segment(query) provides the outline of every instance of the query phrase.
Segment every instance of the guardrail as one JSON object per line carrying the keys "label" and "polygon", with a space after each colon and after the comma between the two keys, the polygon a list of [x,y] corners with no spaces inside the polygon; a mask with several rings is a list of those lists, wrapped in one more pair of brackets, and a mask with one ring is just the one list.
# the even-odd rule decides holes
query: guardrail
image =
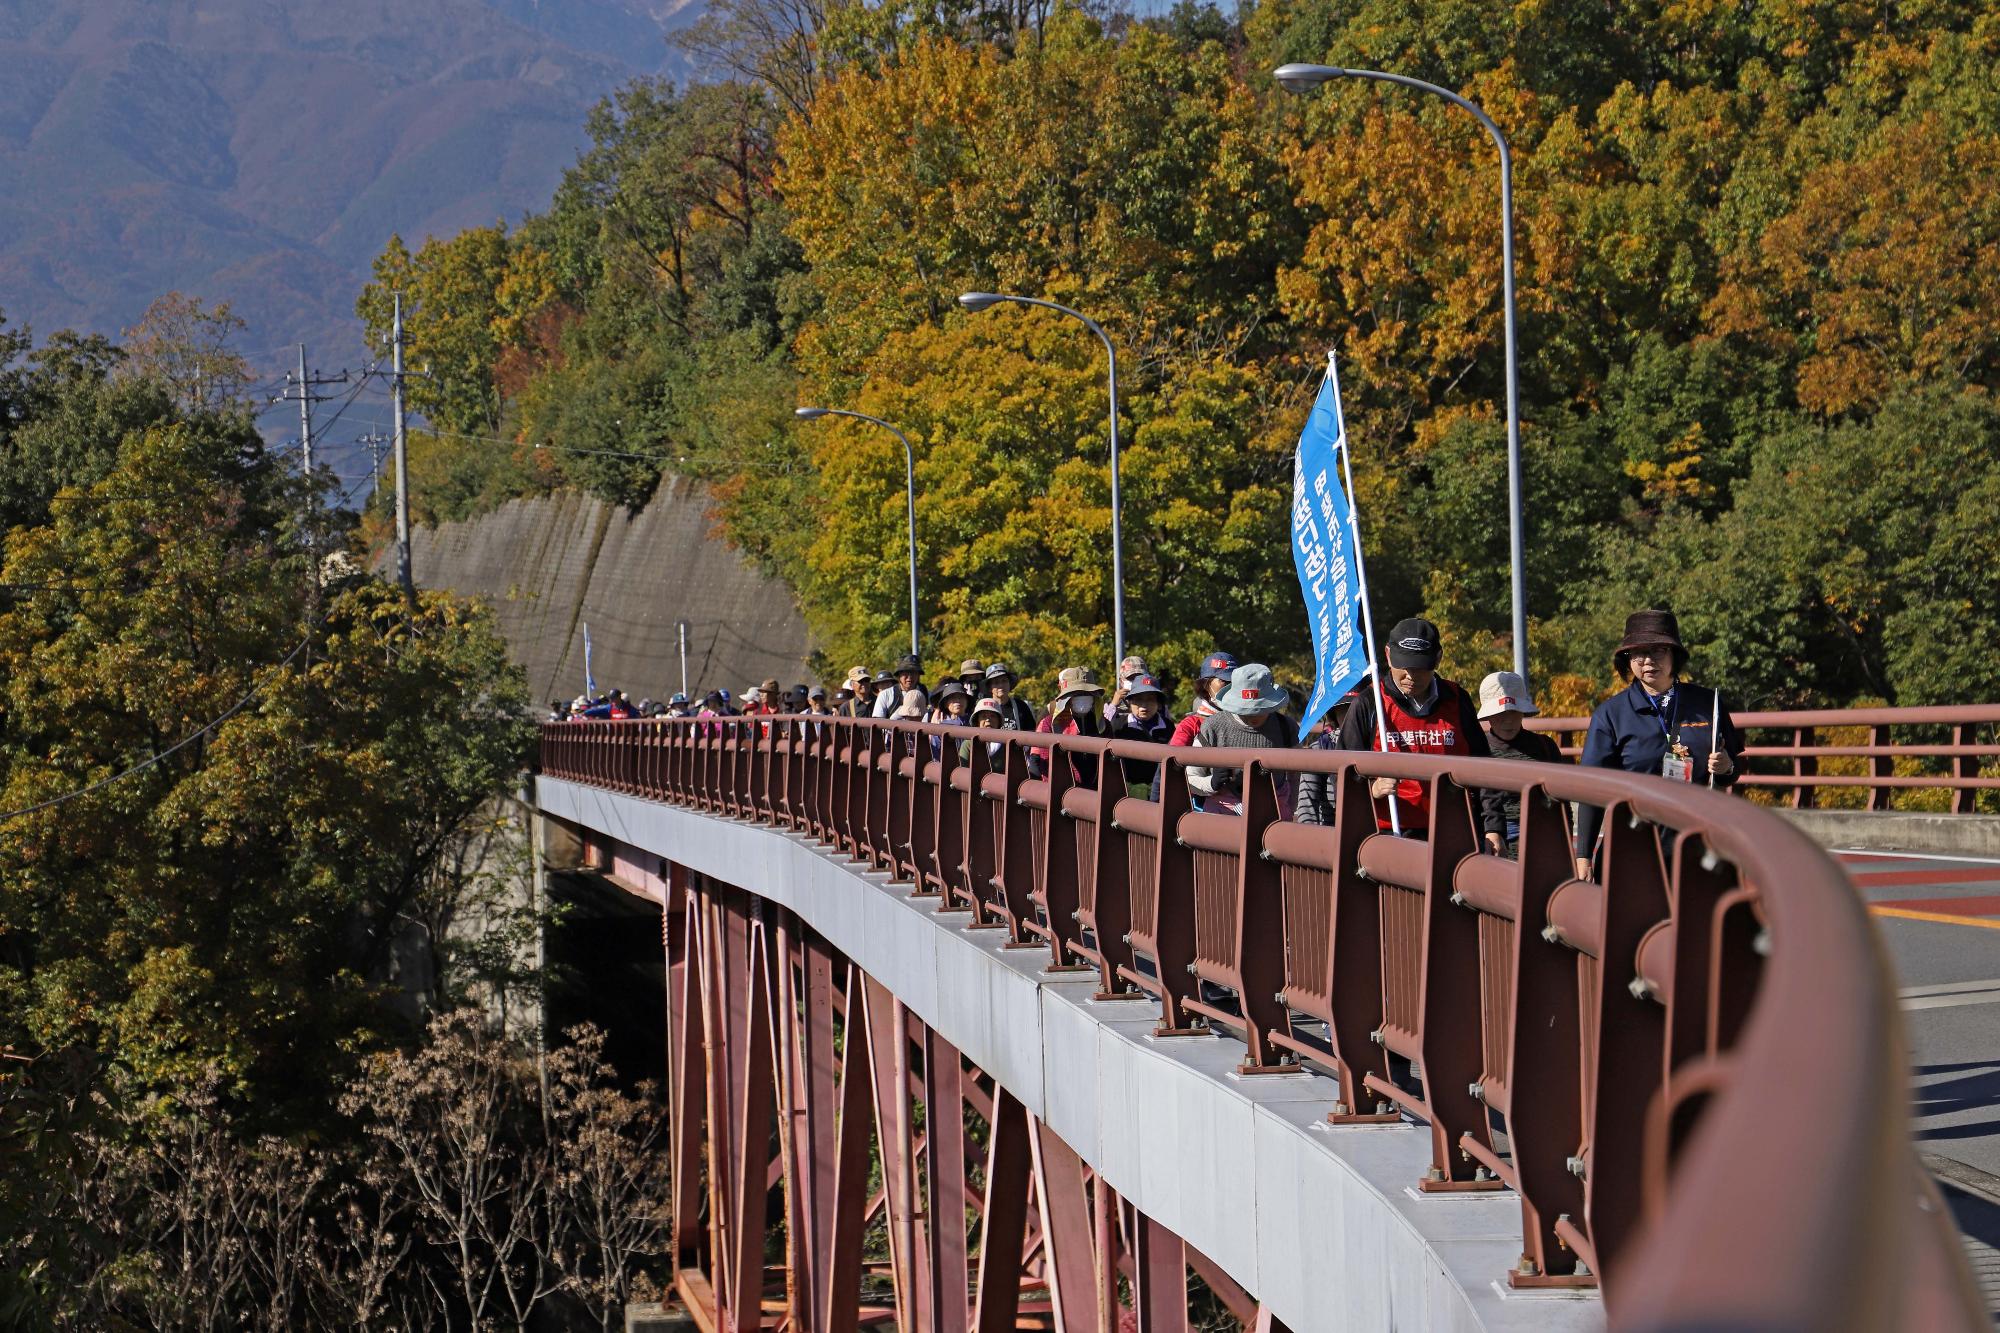
{"label": "guardrail", "polygon": [[[1411,1116],[1431,1127],[1425,1193],[1512,1189],[1522,1204],[1522,1253],[1511,1286],[1603,1286],[1613,1323],[1627,1328],[1974,1329],[1984,1324],[1950,1223],[1910,1144],[1900,1023],[1886,962],[1859,901],[1839,868],[1799,832],[1746,802],[1657,779],[1565,766],[1326,751],[1202,751],[1079,738],[826,717],[546,724],[540,758],[546,774],[800,832],[917,885],[970,929],[1004,930],[1013,946],[1046,949],[1051,967],[1094,972],[1102,997],[1151,997],[1161,1036],[1221,1032],[1243,1044],[1242,1074],[1316,1069],[1336,1081],[1328,1120],[1349,1125]],[[1422,838],[1382,832],[1369,778],[1416,779],[1433,798]],[[1476,798],[1481,787],[1522,795],[1518,860],[1481,851]],[[1305,827],[1283,819],[1279,787],[1305,772],[1326,773],[1337,804],[1333,827]],[[1607,808],[1599,879],[1574,878],[1566,809],[1578,800]],[[1184,771],[1190,758],[1240,774],[1241,815],[1194,810]],[[1163,764],[1158,803],[1078,777],[1126,760]],[[1030,747],[1054,754],[1031,773]]]}
{"label": "guardrail", "polygon": [[[1749,740],[1761,732],[1789,733],[1789,743],[1758,742],[1747,745],[1740,786],[1782,791],[1791,809],[1817,809],[1819,791],[1857,790],[1864,794],[1868,811],[1891,811],[1898,792],[1949,791],[1951,814],[1976,813],[1980,791],[2000,791],[2000,705],[1943,707],[1902,707],[1742,712],[1731,715]],[[1525,720],[1529,729],[1557,734],[1567,756],[1579,756],[1589,717],[1538,717]],[[1894,743],[1892,730],[1923,732],[1927,739]],[[1835,766],[1855,772],[1822,772],[1822,760],[1860,760]]]}

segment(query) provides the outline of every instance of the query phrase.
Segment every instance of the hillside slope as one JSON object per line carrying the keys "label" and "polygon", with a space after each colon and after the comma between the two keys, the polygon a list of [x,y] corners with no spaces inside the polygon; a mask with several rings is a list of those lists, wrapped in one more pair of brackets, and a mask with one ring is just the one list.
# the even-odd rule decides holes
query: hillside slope
{"label": "hillside slope", "polygon": [[664,33],[699,11],[690,0],[673,7],[628,0],[345,0],[337,6],[293,0],[10,0],[0,11],[0,304],[11,322],[117,333],[169,288],[231,303],[252,325],[242,342],[260,374],[280,366],[285,345],[304,338],[330,363],[361,355],[352,302],[373,256],[394,230],[416,240],[518,215],[543,203],[583,139],[583,115],[598,98],[638,73],[677,73]]}

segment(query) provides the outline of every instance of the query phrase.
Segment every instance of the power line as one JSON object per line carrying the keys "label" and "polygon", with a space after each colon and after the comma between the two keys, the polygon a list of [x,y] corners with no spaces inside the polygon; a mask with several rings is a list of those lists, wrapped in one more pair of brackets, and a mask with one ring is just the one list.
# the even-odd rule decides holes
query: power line
{"label": "power line", "polygon": [[[223,713],[165,750],[123,771],[70,792],[27,807],[0,813],[0,824],[52,808],[93,793],[151,768],[210,733],[248,706],[258,695],[266,682],[258,682],[240,699]],[[309,640],[303,640],[271,669],[271,674],[287,666],[307,649]]]}

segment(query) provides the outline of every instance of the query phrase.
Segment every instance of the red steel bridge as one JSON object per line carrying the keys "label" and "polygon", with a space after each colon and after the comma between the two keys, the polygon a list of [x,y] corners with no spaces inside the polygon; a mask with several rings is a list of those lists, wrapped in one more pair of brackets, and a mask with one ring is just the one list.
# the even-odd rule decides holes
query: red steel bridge
{"label": "red steel bridge", "polygon": [[[664,910],[675,1288],[702,1329],[1185,1330],[1228,1313],[1247,1326],[1298,1329],[1965,1330],[1990,1327],[1942,1201],[1912,1146],[1898,993],[1865,906],[1841,866],[1790,822],[1745,800],[1653,779],[1549,765],[1316,751],[1201,751],[1047,736],[941,727],[828,718],[553,723],[543,729],[536,798],[548,836]],[[1423,782],[1432,799],[1424,838],[1381,832],[1367,782],[1378,775]],[[1523,794],[1518,860],[1482,852],[1474,798],[1481,787]],[[1190,757],[1241,772],[1242,815],[1193,810],[1184,767]],[[1598,879],[1575,879],[1566,812],[1573,801],[1607,808]],[[1338,806],[1332,828],[1285,820],[1282,791],[1305,771],[1326,773]],[[1117,765],[1161,764],[1158,801],[1127,797]],[[1869,776],[1896,777],[1892,757],[1864,752]],[[1030,776],[1029,749],[1054,747],[1044,778]]]}

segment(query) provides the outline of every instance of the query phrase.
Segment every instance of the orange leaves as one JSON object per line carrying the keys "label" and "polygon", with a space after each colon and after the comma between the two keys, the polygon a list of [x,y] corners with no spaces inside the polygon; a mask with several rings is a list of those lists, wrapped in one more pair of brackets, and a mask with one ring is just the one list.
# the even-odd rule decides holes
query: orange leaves
{"label": "orange leaves", "polygon": [[1760,252],[1744,265],[1763,283],[1762,319],[1744,310],[1741,299],[1716,304],[1718,327],[1796,335],[1805,351],[1798,374],[1798,399],[1810,409],[1831,415],[1875,405],[1899,382],[1961,379],[2000,368],[2000,326],[1992,315],[2000,305],[2000,138],[1980,133],[1956,138],[1936,114],[1884,125],[1859,154],[1815,168],[1802,180],[1794,206],[1766,230]]}

